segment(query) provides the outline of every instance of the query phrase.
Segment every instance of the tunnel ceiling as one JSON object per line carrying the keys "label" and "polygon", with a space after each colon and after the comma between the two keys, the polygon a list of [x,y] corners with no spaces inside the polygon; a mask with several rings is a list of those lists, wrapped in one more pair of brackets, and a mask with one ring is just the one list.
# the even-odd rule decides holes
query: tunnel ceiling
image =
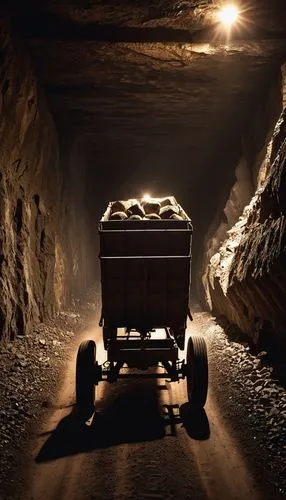
{"label": "tunnel ceiling", "polygon": [[[12,22],[15,30],[28,38],[37,72],[46,91],[51,109],[60,128],[70,128],[78,139],[83,141],[94,163],[109,167],[113,164],[126,167],[126,175],[143,176],[148,160],[152,170],[158,164],[163,172],[164,164],[175,165],[177,157],[192,158],[198,169],[224,141],[247,122],[256,98],[264,92],[280,63],[285,46],[284,34],[286,26],[282,1],[260,1],[241,4],[243,24],[233,31],[231,41],[226,41],[225,34],[214,21],[214,14],[219,4],[215,1],[161,1],[157,2],[137,1],[63,1],[29,2],[29,8],[14,7]],[[141,174],[133,170],[139,163],[143,168]],[[127,163],[133,166],[128,171]]]}

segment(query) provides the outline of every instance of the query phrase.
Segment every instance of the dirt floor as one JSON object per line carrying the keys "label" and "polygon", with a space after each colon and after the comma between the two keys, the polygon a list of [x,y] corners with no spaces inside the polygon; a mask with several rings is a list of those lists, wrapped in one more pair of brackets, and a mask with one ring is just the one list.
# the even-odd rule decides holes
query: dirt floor
{"label": "dirt floor", "polygon": [[[233,336],[229,337],[210,315],[196,308],[194,312],[194,322],[189,325],[189,333],[204,335],[208,348],[210,372],[210,386],[208,400],[204,411],[199,414],[192,412],[187,402],[185,382],[173,383],[163,380],[120,380],[116,384],[100,383],[96,390],[96,413],[87,423],[81,422],[74,416],[74,382],[76,350],[81,341],[89,338],[97,340],[98,361],[103,362],[105,357],[98,320],[99,293],[90,297],[84,309],[63,313],[50,323],[39,327],[26,338],[0,350],[1,384],[4,391],[0,406],[1,423],[0,470],[0,498],[9,500],[68,499],[165,499],[280,499],[286,496],[286,442],[285,438],[286,406],[286,392],[273,377],[272,369],[266,364],[266,353],[253,355],[246,344]],[[27,355],[32,348],[32,357]]]}

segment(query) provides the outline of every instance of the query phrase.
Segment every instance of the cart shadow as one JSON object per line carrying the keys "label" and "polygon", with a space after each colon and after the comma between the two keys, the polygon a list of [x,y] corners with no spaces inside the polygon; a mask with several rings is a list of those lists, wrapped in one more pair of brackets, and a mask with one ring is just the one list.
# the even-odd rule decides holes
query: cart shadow
{"label": "cart shadow", "polygon": [[[89,415],[79,414],[75,409],[60,421],[57,427],[51,433],[39,452],[35,460],[39,463],[50,461],[58,458],[110,447],[126,443],[146,442],[161,439],[168,435],[177,436],[177,424],[183,425],[189,436],[195,439],[201,439],[202,434],[206,440],[205,433],[198,432],[198,428],[203,429],[198,424],[198,414],[196,422],[189,421],[190,416],[187,409],[176,405],[165,405],[161,407],[157,390],[150,391],[150,387],[129,384],[128,390],[126,384],[121,392],[107,395],[104,401],[99,402],[96,413],[89,426],[86,421]],[[203,423],[207,418],[204,412]]]}
{"label": "cart shadow", "polygon": [[139,442],[160,439],[165,436],[165,420],[162,416],[159,399],[159,392],[154,383],[131,383],[126,384],[122,383],[116,384],[116,390],[112,386],[104,393],[104,397],[96,403],[96,412],[92,421],[89,425],[85,422],[90,415],[79,414],[75,409],[67,416],[62,419],[44,444],[36,458],[36,462],[43,462],[70,455],[118,445],[125,443]]}
{"label": "cart shadow", "polygon": [[193,439],[197,440],[202,441],[206,440],[210,438],[210,430],[208,418],[204,408],[199,408],[194,407],[188,403],[186,403],[180,406],[180,414],[182,422],[188,435]]}

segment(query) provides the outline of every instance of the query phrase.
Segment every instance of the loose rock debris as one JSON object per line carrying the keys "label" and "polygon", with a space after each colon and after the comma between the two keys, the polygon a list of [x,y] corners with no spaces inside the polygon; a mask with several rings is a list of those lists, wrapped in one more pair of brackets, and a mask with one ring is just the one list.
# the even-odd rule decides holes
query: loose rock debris
{"label": "loose rock debris", "polygon": [[12,342],[0,344],[0,431],[0,499],[6,498],[5,493],[18,478],[18,469],[16,475],[12,474],[15,467],[19,465],[19,460],[23,453],[23,446],[28,440],[31,425],[38,415],[42,407],[49,407],[55,391],[58,386],[62,370],[68,355],[71,343],[76,332],[83,328],[84,322],[82,318],[78,313],[70,312],[63,312],[54,319],[36,326],[31,333],[25,336],[19,336]]}
{"label": "loose rock debris", "polygon": [[[196,312],[194,316],[194,324],[205,336],[208,346],[210,365],[210,376],[212,388],[224,395],[221,399],[222,411],[225,400],[227,406],[226,410],[233,421],[233,431],[240,427],[247,433],[254,445],[254,454],[253,459],[262,464],[262,469],[270,473],[272,484],[282,499],[286,492],[286,391],[273,377],[273,368],[267,365],[267,354],[265,350],[256,355],[252,354],[247,344],[237,339],[231,341],[224,329],[215,322],[208,313]],[[37,326],[32,333],[24,337],[18,337],[14,342],[0,345],[0,368],[1,372],[0,385],[1,396],[0,403],[0,492],[0,499],[9,499],[13,498],[2,494],[6,491],[11,491],[14,482],[20,482],[19,470],[14,474],[25,446],[29,441],[29,435],[32,425],[43,408],[53,408],[53,395],[59,384],[60,377],[76,332],[84,326],[83,316],[73,312],[65,312],[52,321]],[[262,482],[268,480],[266,474],[261,478]]]}
{"label": "loose rock debris", "polygon": [[209,318],[206,325],[207,313],[197,313],[195,319],[204,328],[209,349],[209,356],[212,360],[211,376],[213,380],[213,384],[218,392],[228,394],[228,399],[231,411],[236,413],[238,422],[240,418],[240,432],[247,428],[249,437],[256,442],[258,456],[252,458],[263,463],[266,473],[262,481],[267,479],[267,471],[271,472],[271,481],[283,498],[286,493],[286,390],[275,377],[275,370],[268,362],[267,352],[263,351],[253,354],[247,342],[243,341],[232,327],[222,327],[217,324],[214,318]]}

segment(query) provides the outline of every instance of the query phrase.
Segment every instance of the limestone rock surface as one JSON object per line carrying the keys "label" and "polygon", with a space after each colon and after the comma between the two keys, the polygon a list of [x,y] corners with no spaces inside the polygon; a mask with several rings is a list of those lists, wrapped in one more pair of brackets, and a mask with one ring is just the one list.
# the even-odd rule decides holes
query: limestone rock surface
{"label": "limestone rock surface", "polygon": [[277,351],[286,349],[286,311],[285,307],[286,299],[286,128],[285,124],[286,112],[284,111],[277,124],[272,142],[272,150],[265,180],[256,192],[249,205],[246,206],[242,215],[232,229],[228,231],[228,236],[219,250],[211,259],[204,280],[208,303],[211,309],[218,315],[223,315],[231,322],[235,324],[253,340],[254,344],[262,344]]}
{"label": "limestone rock surface", "polygon": [[[73,220],[69,215],[75,205],[64,180],[64,169],[59,167],[63,161],[60,154],[59,139],[52,117],[48,110],[44,97],[39,88],[28,53],[23,44],[11,37],[9,23],[2,19],[0,34],[0,86],[0,274],[0,339],[12,339],[18,334],[22,335],[28,332],[33,324],[54,314],[75,287],[78,292],[77,276],[82,269],[81,264],[85,259],[73,248],[84,243],[85,234],[84,225],[79,217],[76,222],[76,227],[69,231]],[[69,161],[67,168],[72,168]]]}

